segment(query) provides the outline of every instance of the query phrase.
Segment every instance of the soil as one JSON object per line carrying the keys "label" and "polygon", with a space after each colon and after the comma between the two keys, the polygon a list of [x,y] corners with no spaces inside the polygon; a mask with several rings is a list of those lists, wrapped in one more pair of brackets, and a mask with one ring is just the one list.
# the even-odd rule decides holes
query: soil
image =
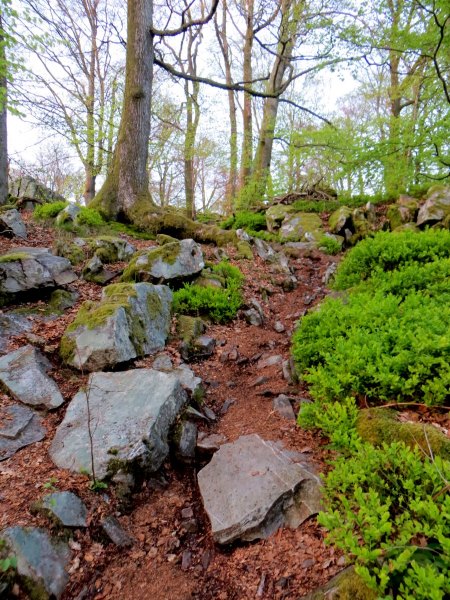
{"label": "soil", "polygon": [[[55,429],[62,420],[65,406],[43,417],[47,433],[44,440],[21,450],[13,457],[0,463],[0,530],[9,525],[31,525],[52,528],[50,521],[33,510],[34,503],[51,489],[70,490],[79,495],[89,508],[89,529],[74,531],[70,577],[63,599],[182,600],[238,600],[250,598],[275,599],[297,599],[324,583],[344,567],[344,558],[324,541],[324,532],[312,517],[295,530],[281,529],[267,540],[221,547],[213,542],[207,517],[203,510],[196,483],[196,473],[209,459],[200,459],[190,466],[168,461],[154,478],[145,482],[126,508],[120,504],[112,487],[97,493],[90,490],[88,477],[58,469],[49,458],[48,451]],[[287,394],[297,409],[300,400],[309,397],[303,384],[288,382],[283,375],[282,363],[264,367],[264,358],[280,354],[284,361],[290,357],[290,339],[298,319],[319,302],[329,292],[321,280],[328,266],[339,259],[313,251],[300,258],[290,259],[298,284],[293,291],[283,292],[283,275],[272,273],[269,265],[256,257],[254,261],[236,260],[233,251],[226,249],[232,260],[246,275],[244,294],[247,302],[254,298],[260,302],[266,318],[263,327],[247,325],[242,313],[229,325],[211,325],[206,333],[218,342],[213,357],[189,365],[204,381],[206,391],[205,404],[219,416],[215,422],[198,422],[200,431],[223,434],[231,442],[243,434],[257,433],[265,439],[279,441],[288,449],[307,453],[320,471],[325,472],[332,453],[326,446],[327,440],[318,434],[300,429],[295,422],[284,419],[273,410],[272,401],[279,393]],[[58,352],[59,339],[83,300],[100,298],[101,288],[80,279],[72,286],[81,295],[75,306],[58,319],[35,322],[32,333],[43,338],[41,348],[55,367],[51,374],[57,382],[66,401],[70,400],[82,384],[84,377],[61,363]],[[129,549],[117,548],[104,537],[100,525],[101,517],[113,513],[136,542]],[[52,246],[56,232],[28,220],[29,246]],[[173,337],[165,350],[176,364],[180,364],[179,342]],[[12,350],[29,342],[26,335],[12,339],[8,349]],[[0,253],[22,244],[0,238]],[[150,367],[155,359],[151,356],[126,366]],[[1,394],[0,407],[13,402],[6,394]],[[203,246],[205,257],[214,256],[213,246]],[[147,247],[153,243],[129,239],[137,247]],[[273,326],[279,320],[286,330],[279,334]],[[46,302],[37,302],[27,306],[44,310]],[[14,589],[15,597],[27,598],[17,585]]]}

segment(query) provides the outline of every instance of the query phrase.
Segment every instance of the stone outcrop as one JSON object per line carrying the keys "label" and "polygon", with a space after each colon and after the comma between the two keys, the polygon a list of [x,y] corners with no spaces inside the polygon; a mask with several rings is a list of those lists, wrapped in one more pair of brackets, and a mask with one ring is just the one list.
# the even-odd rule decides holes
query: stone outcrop
{"label": "stone outcrop", "polygon": [[79,369],[90,371],[100,370],[142,356],[153,353],[163,348],[170,329],[170,310],[173,292],[166,286],[147,283],[127,284],[123,283],[108,286],[104,288],[100,302],[85,302],[81,307],[75,319],[67,329],[61,340],[61,354],[66,363]]}
{"label": "stone outcrop", "polygon": [[[169,429],[187,400],[187,396],[176,374],[148,369],[136,369],[117,373],[94,373],[90,375],[85,391],[78,392],[69,404],[64,419],[58,428],[50,450],[51,457],[57,466],[76,472],[85,471],[92,474],[91,451],[93,458],[96,478],[102,479],[119,471],[130,472],[137,467],[148,472],[156,471],[164,461],[169,451],[168,441]],[[89,430],[92,437],[91,445]]]}
{"label": "stone outcrop", "polygon": [[119,237],[105,236],[99,236],[94,238],[90,238],[85,240],[91,251],[104,263],[112,263],[120,261],[129,261],[136,252],[136,248],[126,240]]}
{"label": "stone outcrop", "polygon": [[17,295],[35,293],[66,285],[76,280],[77,276],[73,271],[70,263],[67,259],[55,256],[46,248],[36,248],[20,247],[9,253],[0,255],[0,306],[15,300]]}
{"label": "stone outcrop", "polygon": [[267,442],[254,434],[241,437],[233,443],[222,445],[214,455],[210,463],[198,473],[198,482],[205,509],[211,522],[213,538],[220,544],[230,543],[238,539],[249,541],[267,537],[284,524],[295,527],[320,509],[320,480],[308,464],[294,461],[305,458],[301,455],[292,457],[289,453],[282,451],[274,442]]}
{"label": "stone outcrop", "polygon": [[450,187],[438,186],[433,186],[428,192],[427,199],[420,209],[417,218],[417,226],[431,226],[437,223],[447,221],[447,227],[450,216]]}
{"label": "stone outcrop", "polygon": [[61,525],[65,527],[76,528],[83,528],[87,527],[87,517],[88,513],[86,507],[79,497],[73,493],[68,491],[54,492],[43,497],[42,504],[42,508],[50,515]]}
{"label": "stone outcrop", "polygon": [[149,281],[161,283],[188,278],[200,273],[204,267],[204,263],[203,254],[200,245],[191,239],[185,239],[178,242],[174,242],[165,244],[159,248],[155,248],[138,253],[132,260],[122,276],[122,281]]}
{"label": "stone outcrop", "polygon": [[14,397],[21,402],[36,408],[54,409],[60,406],[64,400],[55,382],[45,373],[52,368],[50,362],[37,350],[31,344],[0,357],[0,381],[10,393]]}

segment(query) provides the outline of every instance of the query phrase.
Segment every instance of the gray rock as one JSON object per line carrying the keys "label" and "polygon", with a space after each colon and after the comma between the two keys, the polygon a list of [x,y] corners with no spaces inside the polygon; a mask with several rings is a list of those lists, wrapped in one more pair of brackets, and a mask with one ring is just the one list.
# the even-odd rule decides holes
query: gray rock
{"label": "gray rock", "polygon": [[28,176],[23,176],[9,181],[9,191],[10,195],[21,200],[28,202],[34,201],[39,204],[47,202],[51,202],[59,200],[64,201],[64,197],[56,193],[33,178]]}
{"label": "gray rock", "polygon": [[186,239],[178,242],[168,243],[161,247],[140,253],[135,256],[122,276],[122,281],[155,281],[162,283],[176,279],[182,279],[190,277],[201,272],[204,267],[204,263],[203,254],[200,245],[191,239]]}
{"label": "gray rock", "polygon": [[238,539],[249,541],[267,537],[282,525],[289,523],[295,526],[320,509],[320,480],[307,464],[298,464],[291,458],[272,443],[264,441],[257,434],[239,437],[234,443],[222,445],[214,455],[209,464],[198,473],[198,482],[205,509],[211,522],[213,537],[217,543],[226,544]]}
{"label": "gray rock", "polygon": [[255,248],[257,254],[263,261],[268,261],[272,260],[276,253],[272,246],[263,240],[258,238],[253,238],[253,244]]}
{"label": "gray rock", "polygon": [[66,491],[62,492],[57,492],[46,495],[43,499],[42,506],[65,527],[79,527],[83,528],[87,527],[87,517],[88,513],[86,507],[79,497],[71,492]]}
{"label": "gray rock", "polygon": [[47,359],[37,350],[33,346],[27,345],[0,358],[0,380],[10,393],[19,401],[34,407],[52,409],[59,407],[64,401],[56,383],[45,372],[52,368]]}
{"label": "gray rock", "polygon": [[65,208],[60,211],[56,218],[56,224],[61,225],[67,223],[72,223],[77,224],[77,219],[81,211],[81,207],[75,204],[68,204]]}
{"label": "gray rock", "polygon": [[285,328],[284,324],[280,321],[276,321],[274,324],[274,329],[277,333],[281,333],[285,332]]}
{"label": "gray rock", "polygon": [[281,394],[273,400],[273,409],[282,417],[289,420],[295,421],[296,419],[295,414],[289,399],[286,395]]}
{"label": "gray rock", "polygon": [[191,398],[196,401],[201,401],[204,395],[204,388],[202,379],[195,374],[186,364],[182,363],[176,368],[172,371],[178,378],[183,388],[188,391]]}
{"label": "gray rock", "polygon": [[20,405],[10,405],[12,406],[0,407],[0,461],[4,460],[15,454],[18,450],[35,442],[40,441],[45,437],[45,431],[41,423],[41,420],[35,412],[24,406]]}
{"label": "gray rock", "polygon": [[197,419],[204,421],[209,422],[209,419],[200,411],[191,406],[188,406],[186,410],[186,415],[190,416]]}
{"label": "gray rock", "polygon": [[238,239],[243,242],[247,242],[247,243],[251,242],[252,238],[245,230],[241,229],[237,229],[236,232],[235,232]]}
{"label": "gray rock", "polygon": [[274,355],[268,356],[266,355],[260,359],[257,364],[257,369],[259,370],[276,365],[281,365],[283,361],[283,357],[280,355]]}
{"label": "gray rock", "polygon": [[227,442],[227,438],[221,434],[215,434],[207,435],[204,433],[199,435],[197,441],[197,448],[200,452],[207,453],[211,454],[217,451],[221,446]]}
{"label": "gray rock", "polygon": [[180,353],[183,359],[188,362],[193,361],[206,359],[213,354],[215,349],[216,343],[215,339],[205,335],[203,335],[196,338],[189,343],[183,342],[180,347]]}
{"label": "gray rock", "polygon": [[91,251],[94,250],[96,256],[104,263],[108,263],[120,261],[126,261],[130,260],[136,251],[136,248],[126,240],[119,237],[102,236],[90,239],[86,239],[86,243],[91,247]]}
{"label": "gray rock", "polygon": [[104,285],[111,281],[117,274],[106,269],[105,268],[100,258],[95,254],[85,265],[82,271],[82,276],[84,280],[102,285]]}
{"label": "gray rock", "polygon": [[32,329],[33,325],[24,315],[19,315],[12,312],[10,313],[6,313],[0,314],[0,353],[4,353],[6,351],[10,337],[22,334]]}
{"label": "gray rock", "polygon": [[27,233],[25,225],[19,212],[15,209],[3,211],[0,212],[0,232],[3,234],[7,234],[24,239],[28,238],[27,237]]}
{"label": "gray rock", "polygon": [[175,453],[178,458],[182,460],[192,460],[195,456],[195,452],[197,440],[197,425],[190,421],[183,421],[180,426],[180,428],[175,438]]}
{"label": "gray rock", "polygon": [[169,355],[165,353],[161,353],[154,359],[152,367],[153,369],[165,371],[169,371],[173,369],[173,363],[171,358],[170,355]]}
{"label": "gray rock", "polygon": [[208,419],[213,422],[217,420],[217,417],[214,411],[206,405],[204,405],[202,406],[203,412],[207,418]]}
{"label": "gray rock", "polygon": [[68,284],[76,280],[77,276],[72,269],[70,261],[64,258],[52,255],[48,248],[31,248],[21,247],[0,256],[0,305],[15,300],[15,295],[49,289]]}
{"label": "gray rock", "polygon": [[90,428],[92,436],[92,448],[96,477],[101,479],[122,469],[127,472],[137,467],[153,473],[159,468],[167,456],[169,449],[167,440],[170,427],[187,400],[187,396],[175,374],[148,369],[135,370],[113,373],[94,373],[90,375],[86,390],[78,392],[69,404],[63,421],[58,428],[50,449],[51,458],[57,466],[76,472],[84,470],[92,475],[91,456],[88,422],[88,404],[90,415]]}
{"label": "gray rock", "polygon": [[102,527],[106,534],[109,538],[116,546],[121,547],[125,547],[132,546],[134,542],[133,538],[125,531],[116,517],[111,515],[104,518],[101,523]]}
{"label": "gray rock", "polygon": [[330,231],[336,234],[343,235],[345,230],[346,229],[353,230],[352,214],[352,210],[346,206],[342,206],[332,213],[329,218],[329,223]]}
{"label": "gray rock", "polygon": [[264,322],[264,320],[261,316],[259,312],[254,308],[252,308],[245,311],[244,312],[244,316],[248,324],[259,327],[263,326]]}
{"label": "gray rock", "polygon": [[53,598],[59,599],[64,591],[69,579],[66,571],[70,558],[70,551],[67,544],[52,539],[44,529],[19,527],[8,527],[2,531],[0,536],[6,543],[8,551],[17,557],[17,574],[24,584],[25,588],[32,588],[34,592],[34,597],[46,600]]}
{"label": "gray rock", "polygon": [[432,225],[445,219],[450,213],[450,187],[436,186],[430,188],[427,199],[420,209],[417,218],[417,226]]}
{"label": "gray rock", "polygon": [[65,332],[61,341],[61,354],[66,363],[79,369],[90,371],[100,370],[138,357],[154,353],[164,347],[170,328],[170,310],[173,292],[166,286],[143,283],[135,284],[116,284],[104,288],[100,303],[85,302],[74,321]]}
{"label": "gray rock", "polygon": [[274,233],[278,232],[284,220],[288,217],[296,210],[291,206],[280,204],[276,204],[269,207],[266,211],[266,218],[267,228],[269,232]]}
{"label": "gray rock", "polygon": [[333,278],[337,270],[337,263],[330,263],[327,268],[322,278],[322,282],[324,285],[328,285]]}

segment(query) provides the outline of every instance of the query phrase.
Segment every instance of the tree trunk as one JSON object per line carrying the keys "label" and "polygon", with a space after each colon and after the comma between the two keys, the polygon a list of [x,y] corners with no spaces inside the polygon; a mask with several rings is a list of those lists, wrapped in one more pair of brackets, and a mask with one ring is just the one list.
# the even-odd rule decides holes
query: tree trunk
{"label": "tree trunk", "polygon": [[7,99],[6,56],[3,31],[3,22],[1,12],[0,15],[0,205],[6,204],[8,196],[8,165],[7,142]]}
{"label": "tree trunk", "polygon": [[[252,100],[251,95],[245,92],[243,100],[243,139],[241,159],[240,178],[240,190],[244,188],[248,181],[251,171],[253,148],[252,115]],[[246,29],[243,53],[243,78],[244,82],[252,82],[252,51],[254,39],[254,33],[253,29],[254,25],[254,0],[247,0]]]}
{"label": "tree trunk", "polygon": [[150,128],[151,97],[153,73],[153,42],[150,30],[152,23],[153,0],[129,0],[127,12],[126,76],[125,80],[124,101],[118,137],[111,168],[101,189],[91,204],[108,217],[140,222],[143,216],[154,208],[149,191],[147,167],[148,147]]}

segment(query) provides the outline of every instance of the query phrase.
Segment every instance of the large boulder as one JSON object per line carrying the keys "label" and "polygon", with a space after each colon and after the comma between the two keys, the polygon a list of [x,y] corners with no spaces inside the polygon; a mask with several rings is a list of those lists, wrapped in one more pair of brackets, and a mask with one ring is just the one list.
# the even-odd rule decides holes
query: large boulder
{"label": "large boulder", "polygon": [[266,216],[266,222],[268,231],[272,233],[277,233],[279,230],[285,218],[296,210],[292,206],[288,206],[281,204],[275,204],[267,209],[265,214]]}
{"label": "large boulder", "polygon": [[25,404],[38,408],[53,409],[59,407],[64,401],[57,385],[45,372],[51,369],[49,361],[37,350],[30,344],[15,351],[0,357],[0,381],[3,385],[16,399]]}
{"label": "large boulder", "polygon": [[281,526],[286,524],[295,528],[307,518],[320,510],[321,487],[319,478],[306,462],[294,462],[304,456],[294,457],[283,451],[274,443],[265,441],[255,434],[240,437],[233,443],[222,445],[214,455],[210,463],[198,473],[198,482],[205,509],[211,522],[212,532],[215,541],[221,544],[226,544],[238,539],[249,541],[267,537]]}
{"label": "large boulder", "polygon": [[100,370],[135,358],[153,353],[163,348],[170,329],[170,311],[172,299],[172,291],[166,286],[147,283],[128,284],[122,283],[110,285],[104,288],[100,302],[86,301],[81,307],[75,319],[67,329],[62,338],[60,347],[61,355],[65,362],[79,369],[90,371]]}
{"label": "large boulder", "polygon": [[136,251],[136,248],[126,240],[119,237],[107,236],[99,236],[94,238],[86,239],[86,241],[91,251],[104,263],[113,263],[119,261],[126,261],[130,260]]}
{"label": "large boulder", "polygon": [[24,176],[10,181],[9,184],[9,194],[13,197],[18,199],[21,205],[27,208],[33,205],[47,202],[64,201],[64,197],[56,193],[32,177]]}
{"label": "large boulder", "polygon": [[445,220],[450,214],[450,187],[440,186],[433,186],[428,192],[427,199],[420,209],[417,218],[417,226],[430,226]]}
{"label": "large boulder", "polygon": [[169,452],[168,440],[169,430],[187,400],[187,396],[176,374],[148,369],[137,369],[128,371],[112,373],[91,373],[85,389],[77,393],[68,406],[64,419],[58,428],[50,449],[51,458],[57,466],[76,472],[83,470],[92,474],[91,454],[94,463],[95,477],[102,479],[119,471],[132,472],[136,467],[152,472],[159,468]]}
{"label": "large boulder", "polygon": [[341,206],[341,207],[332,212],[329,218],[328,224],[331,232],[340,235],[344,235],[346,229],[353,230],[352,215],[352,211],[349,207],[345,206]]}
{"label": "large boulder", "polygon": [[418,212],[418,202],[416,199],[403,195],[402,195],[396,203],[389,206],[387,213],[387,217],[392,231],[403,225],[414,222]]}
{"label": "large boulder", "polygon": [[46,248],[36,248],[23,247],[15,249],[9,253],[0,255],[0,306],[15,300],[16,296],[29,293],[35,293],[43,290],[47,291],[57,287],[66,285],[76,280],[77,276],[73,271],[70,263],[67,259],[55,256]]}
{"label": "large boulder", "polygon": [[52,539],[45,530],[39,528],[15,526],[4,529],[0,534],[0,538],[4,540],[8,552],[16,557],[17,565],[16,569],[23,586],[31,598],[42,600],[59,599],[64,591],[69,579],[66,571],[70,558],[70,550],[66,543]]}
{"label": "large boulder", "polygon": [[41,423],[40,417],[33,411],[25,406],[17,405],[11,405],[4,407],[0,407],[0,461],[4,460],[15,454],[18,450],[24,447],[43,439],[45,435],[45,431]]}
{"label": "large boulder", "polygon": [[159,248],[155,248],[138,253],[132,260],[122,276],[122,281],[151,281],[161,283],[188,278],[201,272],[204,267],[204,263],[203,254],[200,245],[191,239],[185,239],[180,241],[165,244]]}
{"label": "large boulder", "polygon": [[27,233],[25,225],[20,214],[18,210],[14,209],[6,210],[0,212],[0,233],[8,235],[14,237],[18,237],[23,239],[27,239]]}
{"label": "large boulder", "polygon": [[81,206],[74,204],[70,203],[64,208],[59,212],[56,218],[56,225],[61,226],[67,224],[77,224],[78,217],[81,212]]}
{"label": "large boulder", "polygon": [[299,241],[318,242],[323,236],[322,222],[320,216],[314,213],[295,212],[286,216],[281,225],[279,232],[280,241],[289,241],[294,242]]}

